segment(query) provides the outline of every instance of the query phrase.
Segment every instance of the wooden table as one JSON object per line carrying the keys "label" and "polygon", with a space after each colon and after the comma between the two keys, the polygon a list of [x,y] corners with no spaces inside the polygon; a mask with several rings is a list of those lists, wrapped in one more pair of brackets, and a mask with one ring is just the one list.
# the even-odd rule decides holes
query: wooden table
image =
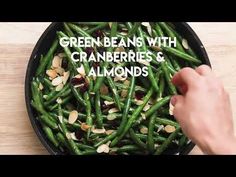
{"label": "wooden table", "polygon": [[[29,58],[33,48],[39,37],[49,24],[50,23],[0,23],[0,154],[49,154],[39,141],[30,124],[25,105],[24,96],[24,82],[26,69]],[[236,105],[236,81],[235,77],[236,73],[236,23],[189,23],[195,31],[205,46],[211,61],[214,71],[223,81],[231,97],[232,105]],[[191,154],[201,154],[200,150],[195,147]],[[234,116],[236,113],[236,108],[233,107]],[[234,120],[234,125],[236,122],[236,117]]]}

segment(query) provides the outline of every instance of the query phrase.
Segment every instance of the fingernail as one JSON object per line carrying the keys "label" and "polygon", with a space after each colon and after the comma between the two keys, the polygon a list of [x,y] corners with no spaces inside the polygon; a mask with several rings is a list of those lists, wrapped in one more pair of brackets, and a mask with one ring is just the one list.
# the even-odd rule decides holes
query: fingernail
{"label": "fingernail", "polygon": [[177,100],[175,96],[172,96],[170,102],[171,100],[171,103],[174,107],[175,105]]}

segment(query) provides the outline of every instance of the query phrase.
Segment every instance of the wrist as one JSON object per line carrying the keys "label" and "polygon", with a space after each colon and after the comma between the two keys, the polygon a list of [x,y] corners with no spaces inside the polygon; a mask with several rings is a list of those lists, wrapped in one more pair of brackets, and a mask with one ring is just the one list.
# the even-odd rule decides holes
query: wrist
{"label": "wrist", "polygon": [[233,137],[219,137],[216,139],[212,139],[208,140],[208,142],[206,148],[204,148],[203,152],[207,154],[218,154],[222,155],[231,154],[236,154],[236,140],[235,136],[231,136]]}

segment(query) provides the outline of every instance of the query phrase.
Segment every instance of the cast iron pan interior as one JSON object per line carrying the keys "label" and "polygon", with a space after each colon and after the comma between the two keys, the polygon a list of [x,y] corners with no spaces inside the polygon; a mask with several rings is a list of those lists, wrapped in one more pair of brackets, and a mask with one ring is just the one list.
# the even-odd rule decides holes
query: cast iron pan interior
{"label": "cast iron pan interior", "polygon": [[[61,154],[63,153],[58,150],[60,149],[55,148],[53,144],[47,139],[43,131],[39,122],[35,118],[37,114],[30,104],[31,98],[31,93],[30,84],[37,68],[41,54],[45,55],[49,49],[53,41],[56,37],[56,31],[60,30],[64,27],[62,27],[62,23],[52,23],[45,31],[40,38],[35,46],[30,58],[29,61],[27,68],[25,82],[25,97],[26,105],[29,117],[34,130],[42,143],[46,148],[49,152],[50,154],[57,155]],[[210,66],[210,62],[206,52],[199,38],[187,23],[182,22],[180,23],[174,23],[176,29],[184,38],[188,40],[189,44],[197,54],[202,61],[206,64]],[[193,149],[194,145],[193,143],[190,143],[181,149],[179,149],[180,154],[187,154]],[[175,153],[171,151],[166,153],[170,154]]]}

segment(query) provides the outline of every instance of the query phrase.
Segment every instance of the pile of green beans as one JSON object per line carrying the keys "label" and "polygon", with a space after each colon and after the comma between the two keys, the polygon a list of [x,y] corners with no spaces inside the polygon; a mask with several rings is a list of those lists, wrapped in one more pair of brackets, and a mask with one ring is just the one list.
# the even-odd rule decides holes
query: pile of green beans
{"label": "pile of green beans", "polygon": [[[57,32],[57,36],[47,53],[41,56],[38,67],[31,83],[31,88],[32,96],[31,105],[37,112],[37,119],[41,124],[43,130],[49,141],[63,153],[80,155],[103,154],[132,155],[137,154],[151,154],[155,155],[162,154],[176,153],[189,142],[176,121],[173,116],[169,114],[169,103],[172,95],[178,94],[178,90],[171,82],[172,76],[180,69],[186,66],[195,67],[202,63],[190,45],[187,47],[182,44],[184,38],[175,30],[173,23],[155,22],[150,22],[151,32],[142,22],[129,22],[125,23],[111,22],[77,22],[75,23],[63,23],[63,29]],[[74,50],[79,52],[91,50],[96,53],[102,50],[98,47],[90,48],[79,48],[76,46],[62,48],[59,44],[60,37],[103,37],[105,36],[122,38],[126,39],[133,36],[142,38],[142,47],[125,48],[125,52],[131,50],[156,53],[156,49],[148,46],[146,37],[176,37],[177,41],[176,48],[166,47],[160,47],[159,50],[163,52],[165,58],[164,62],[151,61],[148,67],[148,77],[137,77],[131,76],[123,80],[116,81],[113,77],[87,77],[89,70],[97,63],[76,63],[69,57]],[[62,89],[58,90],[52,84],[53,79],[47,74],[52,67],[53,59],[60,55],[61,59],[61,68],[65,71],[70,73],[69,78],[64,84]],[[82,91],[73,81],[78,75],[78,68],[83,65],[85,72],[86,88]],[[120,65],[123,63],[104,62],[99,64],[102,69]],[[73,111],[77,111],[76,121],[70,122],[69,118]],[[143,65],[139,63],[124,63],[125,66]],[[105,51],[113,52],[115,48],[110,47],[108,48],[102,48]]]}

